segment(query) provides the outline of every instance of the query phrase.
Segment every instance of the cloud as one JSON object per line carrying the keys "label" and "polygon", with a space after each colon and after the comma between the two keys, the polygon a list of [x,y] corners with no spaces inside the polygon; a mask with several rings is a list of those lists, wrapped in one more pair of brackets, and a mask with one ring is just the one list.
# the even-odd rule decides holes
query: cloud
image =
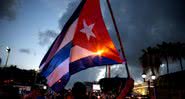
{"label": "cloud", "polygon": [[[182,27],[185,27],[185,18],[184,20],[185,14],[182,12],[185,12],[185,8],[184,6],[185,4],[183,0],[173,1],[175,0],[154,0],[150,1],[146,0],[139,1],[125,0],[114,0],[116,1],[111,1],[111,4],[118,28],[120,33],[127,58],[128,62],[131,66],[137,66],[139,65],[138,61],[138,57],[142,54],[141,50],[149,46],[154,46],[159,43],[163,41],[169,42],[170,41],[178,41],[185,42],[185,29]],[[106,23],[109,28],[109,31],[111,36],[115,42],[115,43],[118,47],[118,43],[116,39],[117,39],[115,31],[111,21],[110,14],[108,10],[106,2],[104,2],[104,6],[103,6],[105,10],[103,11],[104,19]]]}
{"label": "cloud", "polygon": [[3,19],[10,20],[14,20],[16,16],[16,12],[18,1],[16,0],[1,0],[0,3],[0,19],[2,20]]}
{"label": "cloud", "polygon": [[44,46],[50,44],[51,44],[51,43],[57,36],[59,34],[52,30],[47,30],[43,32],[39,32],[39,45]]}
{"label": "cloud", "polygon": [[19,51],[22,53],[29,54],[31,53],[30,49],[20,49]]}
{"label": "cloud", "polygon": [[59,27],[62,29],[64,25],[73,13],[78,5],[79,5],[80,1],[81,0],[74,0],[69,2],[67,7],[65,11],[61,16],[59,20]]}
{"label": "cloud", "polygon": [[[80,0],[68,0],[70,1],[65,1],[65,5],[66,4],[64,8],[66,8],[66,10],[63,9],[61,14],[62,14],[58,22],[59,24],[60,29],[62,29],[64,25],[72,14],[73,12],[76,8],[80,2]],[[47,30],[43,32],[39,32],[39,45],[43,46],[48,45],[50,45],[55,38],[56,38],[59,33],[56,33],[56,31],[51,30]],[[60,1],[55,0],[58,2]],[[67,8],[66,6],[67,4]]]}
{"label": "cloud", "polygon": [[54,10],[60,12],[59,15],[60,18],[61,16],[65,11],[66,9],[67,6],[68,8],[68,4],[72,1],[70,0],[51,0],[53,1],[49,0],[39,0],[42,2],[49,7],[49,8]]}

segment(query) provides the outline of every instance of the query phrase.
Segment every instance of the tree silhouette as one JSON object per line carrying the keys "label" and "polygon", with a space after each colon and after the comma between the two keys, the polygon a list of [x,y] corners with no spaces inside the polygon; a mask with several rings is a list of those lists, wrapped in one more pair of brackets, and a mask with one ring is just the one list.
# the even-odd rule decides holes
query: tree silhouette
{"label": "tree silhouette", "polygon": [[158,72],[161,64],[162,64],[162,61],[166,61],[167,67],[167,74],[169,74],[169,59],[171,59],[173,61],[179,61],[181,70],[183,70],[182,59],[185,59],[185,43],[176,42],[174,43],[169,42],[169,43],[164,42],[161,44],[157,44],[157,47],[148,47],[147,49],[143,49],[143,53],[141,57],[139,58],[140,62],[141,63],[143,67],[143,71],[146,72],[148,72],[150,69],[152,72],[153,73]]}
{"label": "tree silhouette", "polygon": [[157,46],[159,50],[160,56],[161,59],[165,61],[166,61],[167,70],[167,74],[169,74],[169,60],[168,60],[170,57],[170,51],[171,47],[170,49],[171,43],[168,43],[164,42],[160,45],[158,44]]}
{"label": "tree silhouette", "polygon": [[184,49],[185,44],[184,43],[176,42],[177,43],[172,43],[172,46],[171,50],[172,48],[171,53],[171,57],[173,61],[179,61],[181,69],[181,72],[183,70],[182,59],[183,58],[185,58],[185,47]]}
{"label": "tree silhouette", "polygon": [[162,62],[161,63],[159,51],[156,47],[152,48],[153,47],[148,47],[147,49],[143,49],[143,54],[140,58],[139,60],[142,66],[143,66],[143,70],[145,73],[150,71],[148,70],[151,70],[152,74],[159,73],[159,69]]}
{"label": "tree silhouette", "polygon": [[[16,83],[20,84],[18,83],[25,84],[30,84],[35,83],[35,77],[36,75],[35,76],[36,72],[33,70],[26,70],[17,68],[17,66],[15,65],[10,65],[12,66],[4,67],[0,67],[0,84],[3,83],[5,82],[3,81],[11,81],[11,83]],[[38,74],[37,77],[37,81],[36,83],[44,83],[45,85],[45,79]]]}

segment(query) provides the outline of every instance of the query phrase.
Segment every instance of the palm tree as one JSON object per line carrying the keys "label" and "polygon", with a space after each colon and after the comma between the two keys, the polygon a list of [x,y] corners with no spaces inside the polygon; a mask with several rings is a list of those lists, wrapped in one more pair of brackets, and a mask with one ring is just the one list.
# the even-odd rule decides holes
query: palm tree
{"label": "palm tree", "polygon": [[139,58],[141,65],[142,63],[144,73],[145,72],[149,72],[150,69],[152,73],[152,74],[159,73],[159,69],[161,64],[162,63],[160,59],[159,51],[155,46],[154,48],[148,47],[147,49],[143,50],[143,54],[140,58],[140,60]]}
{"label": "palm tree", "polygon": [[169,54],[171,47],[170,49],[171,43],[168,43],[164,42],[160,45],[158,44],[157,46],[159,50],[161,59],[166,61],[167,70],[167,74],[169,74],[169,60],[168,60],[170,56],[170,52]]}
{"label": "palm tree", "polygon": [[158,73],[159,73],[159,69],[161,64],[162,64],[162,62],[160,58],[160,52],[158,48],[154,47],[152,51],[153,51],[153,63],[152,63],[154,68],[157,72]]}
{"label": "palm tree", "polygon": [[184,48],[185,44],[184,43],[176,42],[177,43],[173,43],[172,46],[171,57],[173,61],[177,61],[178,60],[180,64],[181,70],[182,71],[183,70],[182,59],[183,58],[185,58],[185,49]]}
{"label": "palm tree", "polygon": [[143,49],[142,51],[143,53],[141,57],[140,56],[139,60],[143,68],[144,73],[148,72],[150,68],[150,64],[149,66],[150,62],[149,59],[150,61],[149,56],[149,52],[148,54],[147,50]]}
{"label": "palm tree", "polygon": [[143,70],[145,73],[149,71],[150,70],[153,72],[151,73],[155,73],[155,72],[159,73],[159,69],[161,64],[162,64],[161,60],[162,60],[166,61],[167,67],[167,74],[169,74],[169,59],[173,59],[171,60],[176,61],[178,60],[180,64],[181,68],[181,70],[183,70],[182,59],[185,59],[185,43],[179,43],[181,42],[174,43],[170,43],[172,42],[168,43],[164,42],[162,44],[158,44],[157,47],[149,47],[146,49],[142,49],[143,53],[141,57],[139,59],[140,62],[143,67],[144,70]]}

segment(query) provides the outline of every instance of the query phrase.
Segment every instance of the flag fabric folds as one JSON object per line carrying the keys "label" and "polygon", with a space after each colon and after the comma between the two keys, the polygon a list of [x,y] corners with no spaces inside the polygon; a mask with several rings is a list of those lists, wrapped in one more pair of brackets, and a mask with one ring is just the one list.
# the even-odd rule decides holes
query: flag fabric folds
{"label": "flag fabric folds", "polygon": [[99,0],[82,0],[82,1],[77,8],[73,14],[63,28],[63,29],[50,48],[43,59],[40,65],[41,75],[45,77],[47,79],[47,83],[49,87],[51,87],[54,91],[58,92],[62,90],[70,79],[70,76],[82,70],[86,69],[90,67],[107,65],[108,64],[121,64],[123,61],[120,57],[118,52],[113,43],[109,35],[107,30],[101,13],[100,2]]}

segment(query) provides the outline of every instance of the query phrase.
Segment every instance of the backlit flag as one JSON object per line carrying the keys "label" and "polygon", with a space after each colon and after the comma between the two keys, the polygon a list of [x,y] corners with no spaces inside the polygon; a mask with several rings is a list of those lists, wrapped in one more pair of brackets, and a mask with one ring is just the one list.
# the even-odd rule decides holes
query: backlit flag
{"label": "backlit flag", "polygon": [[54,91],[58,92],[62,90],[64,88],[68,81],[71,75],[82,70],[89,68],[89,67],[100,66],[111,64],[121,64],[123,61],[120,57],[118,52],[113,43],[109,35],[104,22],[103,18],[101,14],[100,4],[99,0],[82,0],[82,1],[64,27],[61,33],[56,39],[43,59],[40,66],[41,72],[41,73],[45,78],[46,76],[48,86],[50,86]]}

